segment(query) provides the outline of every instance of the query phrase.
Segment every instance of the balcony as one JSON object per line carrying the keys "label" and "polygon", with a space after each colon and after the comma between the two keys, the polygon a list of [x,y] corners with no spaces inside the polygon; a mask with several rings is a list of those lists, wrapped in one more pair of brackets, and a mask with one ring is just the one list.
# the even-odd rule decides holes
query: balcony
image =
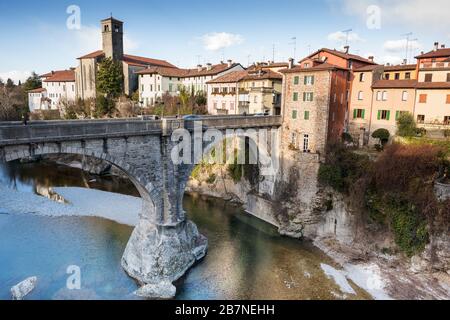
{"label": "balcony", "polygon": [[420,69],[437,69],[450,68],[450,62],[435,62],[433,63],[421,63],[420,65]]}

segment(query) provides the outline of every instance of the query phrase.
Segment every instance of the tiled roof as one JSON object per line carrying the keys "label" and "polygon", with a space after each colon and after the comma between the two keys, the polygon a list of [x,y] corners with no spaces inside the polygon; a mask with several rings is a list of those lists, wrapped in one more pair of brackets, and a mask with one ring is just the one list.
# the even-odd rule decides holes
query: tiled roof
{"label": "tiled roof", "polygon": [[214,76],[231,69],[239,65],[240,64],[233,64],[229,67],[228,64],[219,64],[217,65],[213,65],[209,71],[205,66],[199,72],[199,68],[193,69],[184,69],[172,68],[174,70],[169,70],[170,68],[150,68],[136,72],[138,74],[159,74],[163,76],[187,78],[189,77],[210,76]]}
{"label": "tiled roof", "polygon": [[171,77],[182,77],[185,75],[185,71],[181,69],[176,68],[158,67],[149,67],[151,68],[144,69],[137,72],[135,73],[138,74],[142,74],[140,75],[149,74],[158,74],[162,76]]}
{"label": "tiled roof", "polygon": [[417,84],[417,89],[450,89],[450,82],[420,82],[418,83]]}
{"label": "tiled roof", "polygon": [[450,57],[450,48],[443,48],[445,49],[440,49],[431,51],[422,55],[417,56],[416,59],[436,58],[443,57]]}
{"label": "tiled roof", "polygon": [[234,83],[238,82],[242,80],[248,75],[247,71],[234,71],[236,72],[231,72],[218,78],[207,82],[207,84],[224,83]]}
{"label": "tiled roof", "polygon": [[393,88],[391,89],[400,88],[415,88],[417,84],[417,80],[378,80],[373,83],[372,88],[377,89],[388,89]]}
{"label": "tiled roof", "polygon": [[254,81],[271,79],[276,80],[282,80],[282,75],[276,72],[269,70],[260,70],[260,72],[252,70],[245,70],[243,71],[237,71],[229,73],[211,81],[207,82],[207,84],[222,83],[234,83],[242,81]]}
{"label": "tiled roof", "polygon": [[353,70],[356,72],[363,72],[372,71],[379,68],[383,68],[383,65],[369,65]]}
{"label": "tiled roof", "polygon": [[269,63],[271,64],[265,63],[264,63],[257,65],[254,64],[250,66],[247,70],[254,70],[260,68],[264,69],[277,68],[287,67],[290,65],[286,62],[277,62],[273,63]]}
{"label": "tiled roof", "polygon": [[47,90],[43,88],[36,88],[38,89],[30,90],[29,89],[28,93],[39,93],[46,92]]}
{"label": "tiled roof", "polygon": [[354,60],[363,62],[369,64],[376,64],[376,63],[370,60],[357,55],[351,54],[336,50],[332,50],[327,48],[323,48],[308,56],[307,58],[311,58],[323,51],[337,56],[348,60]]}
{"label": "tiled roof", "polygon": [[416,64],[411,64],[409,65],[404,65],[388,66],[384,66],[384,71],[401,71],[410,70],[414,70],[418,67],[417,66]]}
{"label": "tiled roof", "polygon": [[[162,60],[143,57],[125,54],[124,53],[123,60],[124,62],[131,65],[140,66],[146,66],[150,65],[155,66],[170,67],[175,68],[175,66],[166,61]],[[93,59],[102,57],[106,56],[102,50],[98,50],[98,51],[93,52],[86,55],[78,58],[79,59]]]}
{"label": "tiled roof", "polygon": [[75,71],[73,70],[66,70],[62,71],[55,71],[49,74],[52,74],[43,81],[45,82],[75,82]]}
{"label": "tiled roof", "polygon": [[277,72],[276,72],[269,70],[264,70],[260,73],[252,72],[248,72],[248,69],[247,71],[247,76],[242,80],[264,80],[268,79],[275,80],[282,80],[282,75]]}
{"label": "tiled roof", "polygon": [[175,68],[175,66],[168,62],[164,60],[155,59],[142,57],[138,56],[130,55],[125,54],[123,60],[125,62],[129,64],[140,64],[145,65],[160,66],[164,67]]}
{"label": "tiled roof", "polygon": [[297,66],[291,69],[284,69],[279,71],[279,72],[284,73],[290,73],[309,72],[321,71],[334,70],[349,70],[332,64],[326,63],[324,63],[313,67],[305,68],[301,66]]}

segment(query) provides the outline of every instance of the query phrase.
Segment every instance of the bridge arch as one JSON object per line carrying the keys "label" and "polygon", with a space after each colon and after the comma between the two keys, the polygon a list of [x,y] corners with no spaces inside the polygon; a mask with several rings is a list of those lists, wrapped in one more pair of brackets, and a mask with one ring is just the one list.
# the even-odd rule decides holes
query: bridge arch
{"label": "bridge arch", "polygon": [[127,176],[139,193],[143,201],[143,205],[142,212],[149,213],[150,218],[156,212],[155,208],[157,204],[156,196],[158,192],[155,192],[155,188],[152,182],[149,182],[144,176],[139,174],[139,169],[107,153],[81,148],[60,148],[45,147],[41,148],[28,148],[28,150],[24,150],[9,152],[4,156],[5,163],[38,156],[63,155],[73,155],[100,160],[114,166]]}

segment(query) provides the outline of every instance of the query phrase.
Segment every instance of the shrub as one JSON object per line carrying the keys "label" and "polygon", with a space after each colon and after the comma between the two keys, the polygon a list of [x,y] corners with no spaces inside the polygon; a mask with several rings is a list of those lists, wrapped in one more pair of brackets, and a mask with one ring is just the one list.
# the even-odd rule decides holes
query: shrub
{"label": "shrub", "polygon": [[212,173],[212,175],[211,173],[206,181],[208,184],[213,184],[216,180],[217,177],[216,174]]}
{"label": "shrub", "polygon": [[401,113],[398,118],[397,121],[397,125],[398,129],[397,134],[402,137],[412,137],[416,135],[417,133],[417,128],[416,123],[414,119],[414,117],[411,113],[407,112],[408,113]]}
{"label": "shrub", "polygon": [[446,129],[445,131],[444,129],[444,135],[447,139],[448,138],[450,137],[450,129]]}
{"label": "shrub", "polygon": [[386,129],[379,129],[372,133],[372,138],[377,139],[379,139],[381,146],[383,146],[384,147],[387,143],[389,141],[390,135],[389,131]]}
{"label": "shrub", "polygon": [[427,134],[427,130],[424,128],[417,128],[416,131],[416,135],[419,137],[425,137]]}

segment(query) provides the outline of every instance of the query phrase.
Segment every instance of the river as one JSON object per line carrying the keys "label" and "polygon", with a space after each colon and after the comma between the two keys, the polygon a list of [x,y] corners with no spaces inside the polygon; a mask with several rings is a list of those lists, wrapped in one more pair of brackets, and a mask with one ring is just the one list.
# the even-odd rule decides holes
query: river
{"label": "river", "polygon": [[[335,266],[329,257],[309,243],[279,236],[274,227],[249,215],[239,207],[221,200],[194,195],[186,195],[184,205],[190,219],[196,223],[201,233],[209,238],[209,250],[205,259],[196,265],[176,283],[178,299],[370,299],[369,295],[353,283],[349,282],[355,293],[346,292],[339,280],[325,274],[324,267]],[[136,299],[132,293],[138,285],[127,276],[120,265],[122,255],[133,228],[112,221],[95,217],[54,217],[40,216],[29,213],[13,214],[4,211],[0,201],[0,300],[10,299],[10,287],[31,276],[38,276],[38,286],[27,298],[32,299]],[[9,189],[28,194],[35,194],[44,187],[82,187],[135,196],[139,195],[130,181],[114,177],[94,177],[77,169],[51,163],[14,163],[0,166],[0,183]],[[81,290],[67,290],[68,267],[74,265],[81,268]]]}

